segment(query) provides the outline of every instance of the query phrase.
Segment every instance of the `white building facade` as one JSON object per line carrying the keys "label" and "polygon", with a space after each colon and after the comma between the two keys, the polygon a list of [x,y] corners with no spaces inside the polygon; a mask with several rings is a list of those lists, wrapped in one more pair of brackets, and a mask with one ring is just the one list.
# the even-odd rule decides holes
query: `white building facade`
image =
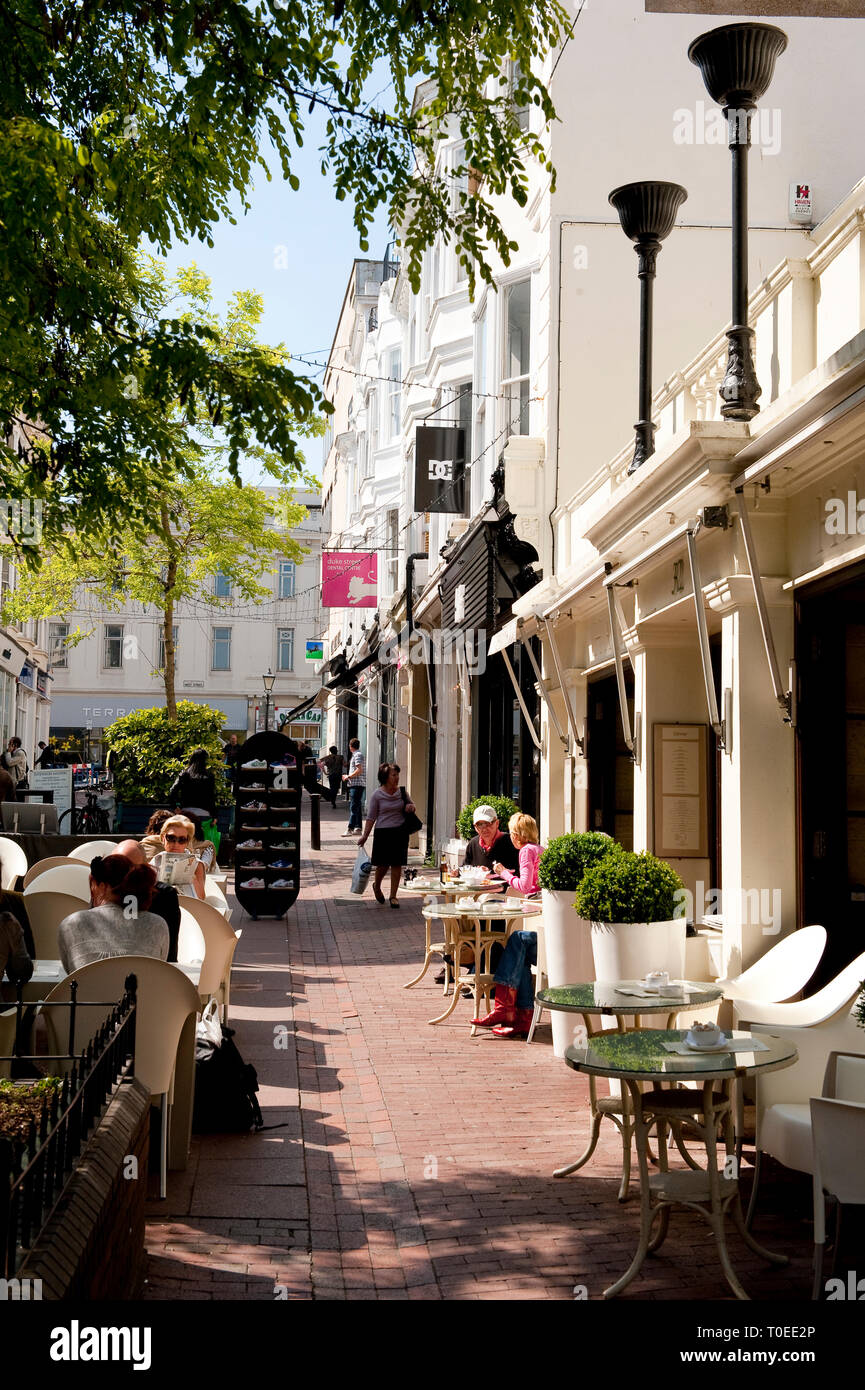
{"label": "white building facade", "polygon": [[[321,499],[318,493],[297,491],[294,500],[308,508],[307,518],[292,533],[307,552],[300,561],[276,557],[263,580],[271,585],[271,596],[258,605],[233,596],[226,576],[213,575],[213,593],[219,605],[179,601],[175,618],[176,661],[175,688],[177,700],[187,699],[220,709],[226,717],[224,736],[236,732],[241,738],[263,727],[266,711],[272,728],[315,693],[320,683],[313,663],[306,661],[306,643],[321,638],[320,577]],[[46,636],[51,654],[52,691],[51,732],[61,744],[69,741],[91,760],[102,759],[102,731],[124,713],[164,705],[164,688],[160,673],[164,660],[161,614],[131,601],[118,611],[73,612],[48,622]],[[291,734],[318,744],[321,728],[319,711],[305,711],[291,723]],[[90,634],[75,646],[64,646],[64,639],[79,626]],[[268,703],[262,677],[270,671],[276,676]]]}

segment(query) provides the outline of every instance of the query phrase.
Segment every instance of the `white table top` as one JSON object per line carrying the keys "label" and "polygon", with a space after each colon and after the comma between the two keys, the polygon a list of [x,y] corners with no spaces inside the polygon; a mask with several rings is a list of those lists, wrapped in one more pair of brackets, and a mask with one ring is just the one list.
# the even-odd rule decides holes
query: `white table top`
{"label": "white table top", "polygon": [[[60,960],[43,959],[34,961],[34,972],[27,984],[31,986],[43,986],[47,989],[52,988],[58,983],[66,978],[66,972]],[[197,987],[200,977],[202,962],[180,962],[174,963]]]}
{"label": "white table top", "polygon": [[474,902],[459,902],[427,906],[422,910],[425,916],[448,918],[469,917],[483,919],[498,919],[505,920],[521,916],[534,916],[542,913],[542,903],[514,898],[509,898],[504,900],[484,903]]}

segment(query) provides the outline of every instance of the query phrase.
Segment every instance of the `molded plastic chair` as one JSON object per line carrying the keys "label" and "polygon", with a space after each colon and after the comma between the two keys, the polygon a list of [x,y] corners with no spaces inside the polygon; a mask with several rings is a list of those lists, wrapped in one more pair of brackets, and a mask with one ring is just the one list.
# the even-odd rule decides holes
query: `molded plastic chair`
{"label": "molded plastic chair", "polygon": [[27,875],[28,867],[26,855],[22,847],[17,842],[0,836],[0,886],[4,891],[13,889],[18,878]]}
{"label": "molded plastic chair", "polygon": [[[179,1041],[186,1019],[199,1011],[198,991],[185,974],[174,965],[146,956],[122,956],[91,963],[75,971],[51,991],[45,1002],[69,1000],[71,980],[78,981],[78,1001],[75,1048],[79,1053],[107,1015],[106,1001],[118,1001],[122,996],[126,977],[133,973],[137,979],[137,1006],[135,1052],[135,1076],[150,1090],[152,1099],[161,1098],[160,1197],[166,1197],[168,1142],[171,1106],[173,1102],[173,1078]],[[66,1015],[66,1010],[45,1008],[42,1015],[47,1019],[52,1052],[60,1052],[66,1049],[65,1017],[54,1019],[53,1015]],[[88,1006],[87,1000],[101,1001]]]}
{"label": "molded plastic chair", "polygon": [[89,905],[89,898],[86,904],[79,898],[67,893],[31,891],[26,898],[26,909],[33,937],[36,956],[38,960],[56,960],[60,958],[58,939],[59,927],[65,918]]}
{"label": "molded plastic chair", "polygon": [[35,893],[60,893],[79,898],[86,906],[90,906],[91,899],[90,888],[90,872],[89,865],[72,861],[70,864],[61,864],[50,867],[30,881],[29,885],[25,880],[24,895],[28,899]]}
{"label": "molded plastic chair", "polygon": [[[841,1206],[846,1205],[865,1205],[865,1168],[862,1163],[862,1153],[865,1146],[865,1101],[823,1097],[810,1099],[811,1125],[813,1148],[814,1255],[814,1277],[812,1299],[819,1300],[825,1247],[825,1195],[831,1195],[839,1204],[836,1225],[836,1254],[840,1228]],[[863,1073],[863,1091],[865,1091],[865,1057],[858,1055],[857,1060]]]}
{"label": "molded plastic chair", "polygon": [[75,847],[70,853],[71,858],[85,862],[89,864],[96,856],[107,856],[117,851],[117,843],[105,840],[95,840]]}
{"label": "molded plastic chair", "polygon": [[[199,990],[202,997],[214,996],[221,1006],[223,1022],[227,1022],[230,996],[230,978],[235,950],[243,929],[234,930],[226,920],[224,916],[207,902],[192,898],[181,898],[181,940],[184,932],[184,913],[194,920],[203,936],[205,947],[203,964],[199,984]],[[179,959],[185,959],[180,944],[178,951]]]}
{"label": "molded plastic chair", "polygon": [[775,1003],[744,997],[731,996],[739,1018],[755,1026],[779,1025],[784,1028],[810,1028],[828,1021],[843,1011],[860,994],[860,983],[865,976],[865,951],[840,972],[832,981],[814,995],[800,1001]]}
{"label": "molded plastic chair", "polygon": [[757,1085],[755,1172],[746,1225],[750,1225],[755,1211],[763,1152],[768,1153],[788,1167],[811,1174],[813,1161],[810,1126],[809,1098],[820,1095],[825,1079],[830,1076],[827,1066],[833,1052],[855,1053],[863,1040],[852,1011],[860,991],[860,982],[865,976],[865,952],[839,973],[835,980],[809,999],[786,1004],[762,1005],[737,1000],[741,1026],[782,1036],[796,1045],[800,1057],[792,1067],[760,1076]]}
{"label": "molded plastic chair", "polygon": [[717,981],[718,986],[724,989],[726,998],[731,999],[776,1003],[790,999],[802,990],[814,973],[824,952],[827,938],[826,929],[820,925],[810,925],[790,934],[778,942],[751,966],[739,975]]}
{"label": "molded plastic chair", "polygon": [[180,899],[180,925],[178,937],[178,963],[203,963],[206,952],[206,945],[204,935],[194,916],[187,910],[185,899]]}
{"label": "molded plastic chair", "polygon": [[[545,950],[545,939],[543,930],[538,930],[537,937],[537,964],[531,968],[535,979],[535,994],[548,987],[547,964]],[[535,1001],[532,1022],[526,1040],[527,1045],[531,1043],[537,1025],[543,1011],[543,1006]]]}
{"label": "molded plastic chair", "polygon": [[69,865],[80,866],[80,862],[67,856],[48,856],[30,867],[24,877],[24,891],[38,877],[50,869]]}

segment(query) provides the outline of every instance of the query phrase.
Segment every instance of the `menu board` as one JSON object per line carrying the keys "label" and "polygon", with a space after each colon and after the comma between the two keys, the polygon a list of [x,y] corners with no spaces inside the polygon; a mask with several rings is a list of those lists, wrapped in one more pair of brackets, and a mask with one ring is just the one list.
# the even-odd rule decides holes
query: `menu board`
{"label": "menu board", "polygon": [[708,758],[708,725],[655,724],[653,728],[654,772],[654,853],[663,858],[707,858],[709,851]]}
{"label": "menu board", "polygon": [[71,767],[58,767],[49,769],[36,768],[31,770],[29,776],[29,787],[34,791],[54,791],[53,803],[57,810],[58,820],[73,803],[73,772]]}

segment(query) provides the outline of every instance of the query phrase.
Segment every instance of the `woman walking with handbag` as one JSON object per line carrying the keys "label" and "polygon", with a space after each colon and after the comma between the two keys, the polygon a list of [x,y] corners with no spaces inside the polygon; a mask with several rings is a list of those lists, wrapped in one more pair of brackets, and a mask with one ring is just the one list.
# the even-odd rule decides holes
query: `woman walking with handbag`
{"label": "woman walking with handbag", "polygon": [[381,888],[386,872],[390,870],[390,907],[398,909],[397,893],[403,869],[407,862],[409,837],[419,826],[415,806],[404,789],[399,784],[400,769],[396,764],[382,763],[378,770],[379,785],[370,799],[365,826],[358,845],[363,846],[375,824],[371,859],[374,869],[373,892],[377,902],[382,905],[385,900]]}

